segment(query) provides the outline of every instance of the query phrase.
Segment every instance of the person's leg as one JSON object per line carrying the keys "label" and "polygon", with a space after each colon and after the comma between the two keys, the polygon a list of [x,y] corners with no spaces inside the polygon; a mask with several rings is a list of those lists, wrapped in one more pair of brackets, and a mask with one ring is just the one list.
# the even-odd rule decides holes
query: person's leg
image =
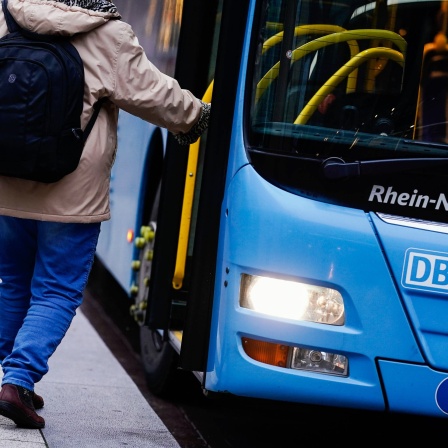
{"label": "person's leg", "polygon": [[[35,257],[37,245],[37,227],[33,221],[0,216],[0,340],[0,366],[12,350],[16,336],[23,323],[29,307],[31,295],[31,281],[34,270]],[[43,405],[43,398],[29,393],[23,389],[18,390],[16,386],[6,385],[0,389],[0,414],[12,419],[21,426],[36,428],[42,428],[45,424],[44,419],[37,415],[34,410],[34,401],[40,409]]]}
{"label": "person's leg", "polygon": [[31,281],[34,269],[35,256],[37,244],[36,239],[37,229],[33,221],[0,216],[0,316],[0,365],[2,365],[4,358],[11,353],[17,333],[22,325],[29,306],[31,295]]}
{"label": "person's leg", "polygon": [[48,360],[63,339],[81,302],[93,261],[101,224],[78,224],[43,222],[37,222],[37,251],[31,289],[32,294],[29,308],[22,326],[16,336],[12,352],[3,361],[2,366],[4,373],[2,384],[13,384],[34,391],[34,385],[48,372]]}
{"label": "person's leg", "polygon": [[78,224],[35,222],[37,247],[33,277],[31,283],[31,297],[28,310],[21,326],[16,335],[12,351],[4,357],[2,364],[4,374],[0,394],[0,414],[15,421],[17,425],[30,428],[41,428],[45,426],[45,420],[35,413],[34,386],[48,371],[48,361],[64,337],[81,302],[93,261],[101,224]]}

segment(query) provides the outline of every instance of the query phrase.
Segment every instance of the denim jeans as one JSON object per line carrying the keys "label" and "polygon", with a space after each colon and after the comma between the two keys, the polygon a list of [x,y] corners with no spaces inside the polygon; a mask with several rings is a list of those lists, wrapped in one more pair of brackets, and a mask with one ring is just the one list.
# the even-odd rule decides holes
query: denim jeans
{"label": "denim jeans", "polygon": [[2,384],[8,383],[34,390],[34,386],[48,371],[48,360],[61,342],[72,321],[83,298],[83,293],[92,266],[100,229],[100,223],[88,224],[56,223],[0,216],[0,362],[4,373]]}

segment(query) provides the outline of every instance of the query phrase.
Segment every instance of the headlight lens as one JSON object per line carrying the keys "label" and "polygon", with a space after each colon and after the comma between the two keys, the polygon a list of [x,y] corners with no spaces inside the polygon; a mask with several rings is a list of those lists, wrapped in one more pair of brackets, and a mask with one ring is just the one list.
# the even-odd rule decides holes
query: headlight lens
{"label": "headlight lens", "polygon": [[240,299],[240,306],[258,312],[272,316],[333,325],[343,325],[345,321],[345,312],[343,299],[340,293],[334,289],[304,283],[251,275],[242,274],[241,278]]}
{"label": "headlight lens", "polygon": [[315,373],[341,376],[348,377],[348,360],[344,355],[296,346],[291,346],[274,342],[264,341],[246,337],[242,337],[242,347],[246,354],[251,358],[261,363],[272,365],[277,367],[310,371]]}

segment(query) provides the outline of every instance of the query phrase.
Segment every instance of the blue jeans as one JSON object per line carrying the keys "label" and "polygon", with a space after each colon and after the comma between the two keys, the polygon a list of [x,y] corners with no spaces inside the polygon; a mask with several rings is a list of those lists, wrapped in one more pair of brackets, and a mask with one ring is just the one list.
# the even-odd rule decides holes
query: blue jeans
{"label": "blue jeans", "polygon": [[83,298],[83,294],[93,262],[100,229],[100,223],[88,224],[79,224],[46,222],[0,216],[0,362],[4,374],[1,385],[8,383],[34,390],[34,386],[48,371],[48,361],[62,340],[72,321]]}

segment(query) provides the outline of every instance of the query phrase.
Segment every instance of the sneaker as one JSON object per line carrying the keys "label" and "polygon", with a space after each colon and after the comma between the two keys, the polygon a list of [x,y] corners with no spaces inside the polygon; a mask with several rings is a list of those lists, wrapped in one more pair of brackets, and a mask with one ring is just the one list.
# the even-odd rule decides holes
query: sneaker
{"label": "sneaker", "polygon": [[0,394],[0,415],[1,415],[14,421],[17,426],[24,428],[37,429],[45,427],[45,420],[36,413],[33,403],[33,392],[23,387],[10,384],[5,384],[1,387]]}

